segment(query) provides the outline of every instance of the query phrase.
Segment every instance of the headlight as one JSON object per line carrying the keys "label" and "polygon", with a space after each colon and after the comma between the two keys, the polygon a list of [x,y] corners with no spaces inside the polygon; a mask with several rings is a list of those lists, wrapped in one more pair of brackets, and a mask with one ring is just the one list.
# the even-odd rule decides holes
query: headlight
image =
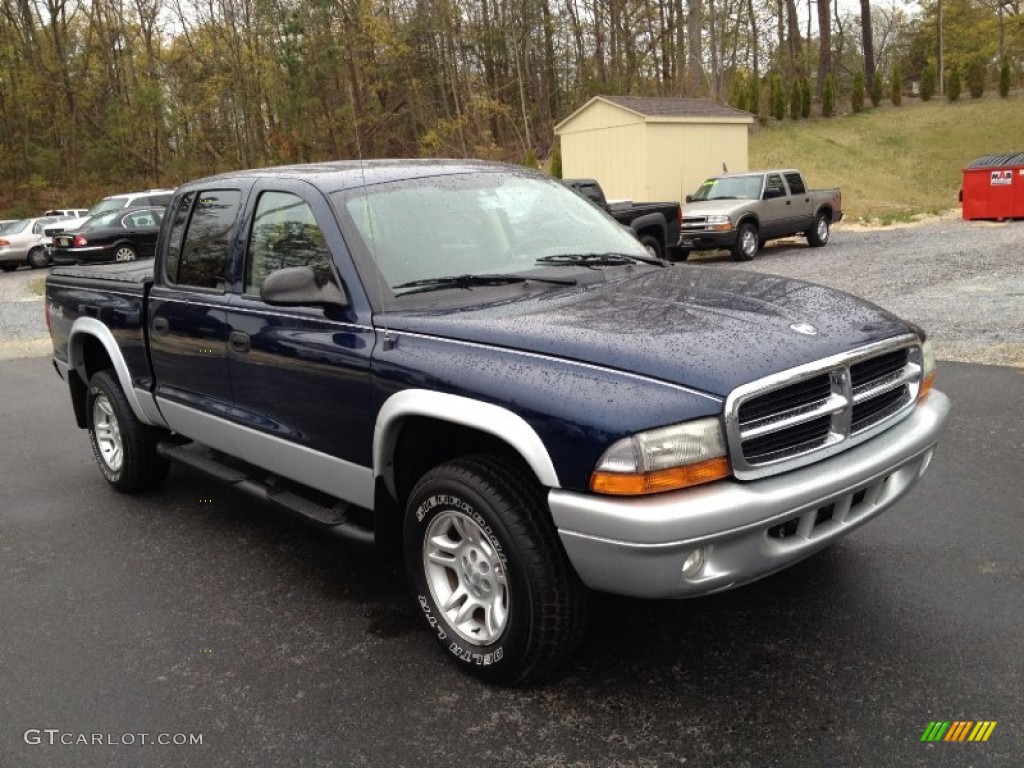
{"label": "headlight", "polygon": [[732,230],[732,223],[727,215],[709,215],[706,220],[708,228],[715,230]]}
{"label": "headlight", "polygon": [[727,477],[730,473],[724,437],[719,419],[711,417],[640,433],[618,441],[605,451],[591,476],[590,487],[593,492],[618,495],[644,495],[678,489]]}
{"label": "headlight", "polygon": [[936,365],[932,345],[930,340],[924,340],[921,347],[922,365],[922,378],[917,400],[923,399],[933,387],[936,376]]}

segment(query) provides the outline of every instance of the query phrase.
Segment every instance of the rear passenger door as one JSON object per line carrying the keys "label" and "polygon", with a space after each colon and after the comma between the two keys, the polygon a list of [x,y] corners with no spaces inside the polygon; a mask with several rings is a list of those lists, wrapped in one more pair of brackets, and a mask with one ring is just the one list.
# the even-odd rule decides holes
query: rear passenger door
{"label": "rear passenger door", "polygon": [[156,380],[155,394],[169,426],[201,439],[202,430],[191,429],[191,424],[209,414],[227,414],[231,403],[231,390],[227,362],[227,306],[230,296],[227,290],[227,272],[244,191],[237,188],[212,188],[181,195],[167,215],[172,218],[162,249],[161,274],[156,275],[148,306],[148,323],[151,358]]}
{"label": "rear passenger door", "polygon": [[801,174],[797,172],[789,172],[784,174],[790,192],[791,208],[789,227],[791,233],[802,232],[811,226],[814,211],[813,211],[811,199]]}
{"label": "rear passenger door", "polygon": [[[321,192],[303,182],[275,179],[262,182],[253,189],[245,219],[248,224],[241,273],[234,276],[235,293],[228,308],[228,360],[234,400],[233,417],[265,437],[253,433],[246,458],[258,464],[291,467],[289,476],[358,504],[373,503],[365,494],[372,485],[370,474],[374,415],[370,408],[370,364],[374,338],[367,304],[355,275],[344,271],[352,265],[333,214]],[[343,309],[314,306],[268,306],[259,295],[264,279],[277,269],[310,266],[320,281],[333,281],[346,292],[350,305]]]}
{"label": "rear passenger door", "polygon": [[789,219],[790,202],[782,176],[776,173],[767,174],[764,190],[762,194],[761,212],[760,216],[762,236],[767,237],[776,237],[787,234]]}

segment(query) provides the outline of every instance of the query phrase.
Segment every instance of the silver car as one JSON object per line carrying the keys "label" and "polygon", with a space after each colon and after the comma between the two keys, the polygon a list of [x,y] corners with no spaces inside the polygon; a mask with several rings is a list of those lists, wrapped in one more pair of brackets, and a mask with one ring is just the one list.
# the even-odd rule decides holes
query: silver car
{"label": "silver car", "polygon": [[0,268],[4,271],[12,271],[27,263],[34,268],[41,268],[49,265],[49,258],[46,248],[49,238],[44,235],[44,228],[58,220],[51,217],[42,217],[18,220],[6,225],[0,233]]}

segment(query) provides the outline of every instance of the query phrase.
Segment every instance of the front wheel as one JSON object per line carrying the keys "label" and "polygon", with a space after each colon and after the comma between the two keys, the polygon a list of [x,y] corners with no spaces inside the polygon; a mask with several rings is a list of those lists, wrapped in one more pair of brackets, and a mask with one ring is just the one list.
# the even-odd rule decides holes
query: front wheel
{"label": "front wheel", "polygon": [[44,247],[35,247],[28,252],[27,261],[30,267],[34,269],[44,268],[49,266],[49,258]]}
{"label": "front wheel", "polygon": [[160,430],[142,423],[136,417],[112,371],[105,370],[92,375],[87,392],[86,411],[90,441],[96,462],[107,481],[119,491],[132,493],[156,487],[168,473],[169,463],[157,453],[156,446],[162,434]]}
{"label": "front wheel", "polygon": [[816,217],[812,228],[805,233],[810,247],[820,247],[826,245],[830,236],[830,223],[829,216],[825,213],[819,213]]}
{"label": "front wheel", "polygon": [[754,258],[758,251],[759,247],[759,236],[757,228],[750,222],[744,222],[739,225],[737,233],[737,239],[731,250],[731,255],[734,260],[739,261],[748,261]]}
{"label": "front wheel", "polygon": [[640,242],[647,251],[649,256],[653,258],[660,259],[662,258],[662,248],[660,243],[656,237],[649,235],[640,236]]}
{"label": "front wheel", "polygon": [[516,684],[548,676],[572,654],[584,636],[590,596],[571,567],[547,511],[541,489],[525,469],[493,455],[460,458],[434,468],[417,483],[408,500],[404,531],[405,560],[416,601],[433,635],[450,658],[461,664],[466,671],[491,683]]}

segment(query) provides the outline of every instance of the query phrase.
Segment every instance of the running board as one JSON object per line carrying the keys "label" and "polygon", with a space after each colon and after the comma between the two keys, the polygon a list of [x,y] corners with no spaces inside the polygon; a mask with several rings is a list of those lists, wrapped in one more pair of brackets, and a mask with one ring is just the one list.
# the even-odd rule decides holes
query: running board
{"label": "running board", "polygon": [[216,480],[226,483],[253,498],[276,507],[336,536],[363,544],[374,544],[374,531],[351,520],[348,516],[350,505],[338,499],[329,507],[313,499],[313,495],[324,496],[311,491],[309,496],[303,494],[300,486],[290,483],[286,487],[270,473],[237,460],[224,461],[230,457],[194,441],[183,443],[168,438],[157,445],[157,452],[166,459],[180,464]]}

